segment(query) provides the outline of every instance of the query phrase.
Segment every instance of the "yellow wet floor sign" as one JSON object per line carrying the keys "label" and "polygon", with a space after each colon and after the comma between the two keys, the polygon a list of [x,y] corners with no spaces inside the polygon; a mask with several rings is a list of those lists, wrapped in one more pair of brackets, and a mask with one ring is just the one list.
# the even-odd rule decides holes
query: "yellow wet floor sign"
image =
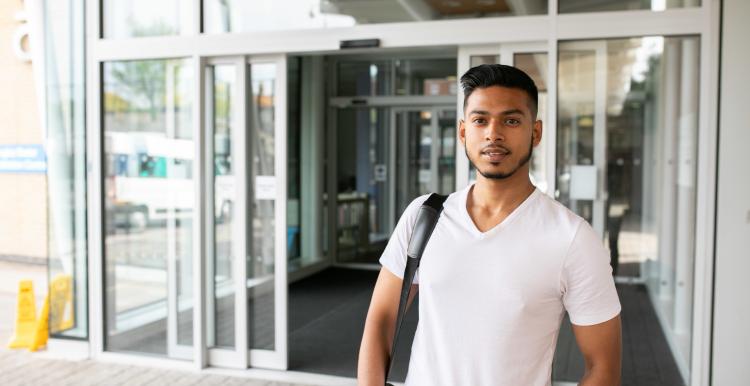
{"label": "yellow wet floor sign", "polygon": [[50,284],[50,289],[45,299],[39,318],[36,317],[35,299],[32,280],[22,280],[19,285],[19,290],[16,317],[15,331],[8,345],[9,348],[27,348],[33,352],[45,346],[49,337],[50,329],[53,333],[63,331],[72,328],[74,324],[72,304],[72,276],[63,274],[54,278]]}
{"label": "yellow wet floor sign", "polygon": [[33,338],[31,343],[28,347],[30,351],[35,351],[42,347],[46,346],[48,340],[49,334],[48,325],[49,315],[50,295],[48,294],[45,298],[42,310],[35,326]]}
{"label": "yellow wet floor sign", "polygon": [[22,280],[19,284],[19,289],[16,316],[15,330],[8,345],[9,348],[26,348],[32,346],[34,339],[36,324],[36,311],[33,284],[32,280]]}
{"label": "yellow wet floor sign", "polygon": [[72,275],[62,274],[55,277],[50,284],[49,305],[49,332],[55,333],[71,329],[74,325],[72,303]]}

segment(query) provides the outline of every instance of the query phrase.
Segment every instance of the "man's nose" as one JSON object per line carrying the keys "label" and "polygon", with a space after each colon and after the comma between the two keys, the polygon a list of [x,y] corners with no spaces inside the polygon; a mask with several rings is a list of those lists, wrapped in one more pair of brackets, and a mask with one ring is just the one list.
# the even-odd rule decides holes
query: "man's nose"
{"label": "man's nose", "polygon": [[486,126],[485,140],[492,142],[498,141],[502,142],[505,140],[504,135],[504,131],[500,121],[492,119]]}

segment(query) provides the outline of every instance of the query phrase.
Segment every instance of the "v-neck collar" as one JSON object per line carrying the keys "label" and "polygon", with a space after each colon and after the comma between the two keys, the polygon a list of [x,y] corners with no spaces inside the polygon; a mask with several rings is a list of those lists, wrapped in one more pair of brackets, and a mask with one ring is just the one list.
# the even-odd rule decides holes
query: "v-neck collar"
{"label": "v-neck collar", "polygon": [[523,211],[525,207],[529,206],[531,202],[535,200],[536,196],[539,194],[539,190],[535,187],[531,194],[525,198],[523,202],[516,207],[513,211],[500,222],[491,228],[484,232],[480,231],[468,212],[467,204],[468,202],[468,196],[475,184],[471,183],[463,192],[460,203],[463,216],[467,222],[472,234],[476,237],[482,239],[496,232],[514,220]]}

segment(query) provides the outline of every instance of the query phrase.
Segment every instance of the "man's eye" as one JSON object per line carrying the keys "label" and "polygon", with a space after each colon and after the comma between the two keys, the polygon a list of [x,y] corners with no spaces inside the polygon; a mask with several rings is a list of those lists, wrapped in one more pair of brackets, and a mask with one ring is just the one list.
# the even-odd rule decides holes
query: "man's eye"
{"label": "man's eye", "polygon": [[506,119],[506,121],[505,121],[507,125],[515,126],[521,123],[520,122],[518,119],[508,118],[510,119]]}
{"label": "man's eye", "polygon": [[477,118],[472,121],[476,124],[482,124],[486,123],[486,120],[482,118]]}

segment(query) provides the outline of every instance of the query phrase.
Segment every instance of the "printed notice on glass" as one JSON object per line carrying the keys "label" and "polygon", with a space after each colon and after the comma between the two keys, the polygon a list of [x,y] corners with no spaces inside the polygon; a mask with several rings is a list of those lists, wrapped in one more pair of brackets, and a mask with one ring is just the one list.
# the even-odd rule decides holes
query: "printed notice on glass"
{"label": "printed notice on glass", "polygon": [[260,200],[275,200],[276,194],[276,176],[256,176],[255,183],[255,199]]}

